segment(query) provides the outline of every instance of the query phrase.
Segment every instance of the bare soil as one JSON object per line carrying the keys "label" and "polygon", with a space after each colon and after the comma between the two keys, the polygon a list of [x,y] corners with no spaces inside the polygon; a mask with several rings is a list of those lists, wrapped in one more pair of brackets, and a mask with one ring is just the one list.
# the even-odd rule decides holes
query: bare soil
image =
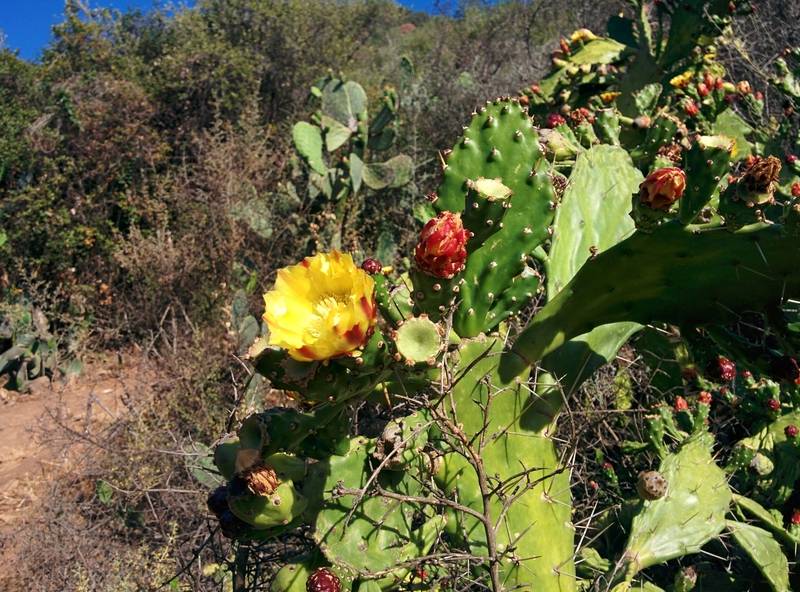
{"label": "bare soil", "polygon": [[[35,515],[40,494],[47,491],[46,482],[66,476],[73,477],[86,488],[92,489],[94,484],[81,477],[81,450],[102,436],[103,431],[112,427],[115,420],[128,411],[126,402],[151,395],[154,379],[152,367],[142,354],[131,353],[107,355],[87,362],[81,375],[73,379],[51,381],[45,378],[35,381],[29,393],[17,393],[0,388],[0,565],[13,566],[17,554],[15,550],[24,535],[26,520]],[[18,589],[10,582],[0,573],[0,590]],[[92,494],[88,491],[75,494]]]}

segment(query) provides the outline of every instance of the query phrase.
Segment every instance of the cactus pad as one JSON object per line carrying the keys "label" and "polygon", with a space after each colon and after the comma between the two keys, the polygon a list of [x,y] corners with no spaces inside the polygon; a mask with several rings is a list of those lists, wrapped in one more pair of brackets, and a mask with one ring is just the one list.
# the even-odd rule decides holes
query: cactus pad
{"label": "cactus pad", "polygon": [[659,471],[668,484],[666,494],[662,497],[643,502],[642,508],[634,518],[623,559],[629,566],[628,576],[632,578],[634,574],[643,569],[684,555],[698,552],[702,546],[719,535],[725,529],[725,515],[731,502],[732,494],[723,471],[715,464],[711,454],[713,439],[709,433],[701,432],[686,440],[677,453],[668,455],[662,462]]}

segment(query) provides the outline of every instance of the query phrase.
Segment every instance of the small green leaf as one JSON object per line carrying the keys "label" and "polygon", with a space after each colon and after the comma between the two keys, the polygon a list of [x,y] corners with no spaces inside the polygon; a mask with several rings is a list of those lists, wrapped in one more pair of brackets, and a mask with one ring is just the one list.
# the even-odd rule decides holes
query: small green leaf
{"label": "small green leaf", "polygon": [[355,153],[351,153],[349,159],[349,164],[351,181],[354,193],[358,193],[362,184],[364,172],[364,161]]}
{"label": "small green leaf", "polygon": [[113,489],[109,483],[103,480],[98,480],[96,483],[96,494],[99,500],[102,504],[107,506],[111,504],[112,499],[113,495]]}
{"label": "small green leaf", "polygon": [[642,115],[652,115],[656,108],[662,92],[662,85],[658,83],[653,83],[647,85],[639,91],[634,94],[634,99],[637,111]]}
{"label": "small green leaf", "polygon": [[569,61],[573,64],[581,65],[584,64],[607,64],[613,62],[626,47],[622,44],[609,38],[599,38],[585,43],[584,47],[577,51],[571,56]]}
{"label": "small green leaf", "polygon": [[213,450],[204,444],[198,442],[194,442],[191,449],[186,451],[186,466],[191,475],[202,485],[208,489],[212,489],[224,483],[224,480],[217,469],[214,463],[214,455]]}
{"label": "small green leaf", "polygon": [[398,245],[396,239],[396,233],[389,229],[385,228],[379,233],[376,249],[376,257],[387,266],[397,258]]}
{"label": "small green leaf", "polygon": [[732,159],[738,161],[743,159],[752,154],[752,149],[748,141],[747,136],[754,130],[739,115],[729,108],[722,112],[717,118],[712,126],[712,130],[715,135],[726,136],[734,140],[734,144],[732,154]]}
{"label": "small green leaf", "polygon": [[[416,220],[424,224],[437,215],[434,206],[429,201],[425,200],[426,201],[419,201],[415,203],[412,209],[412,214]],[[800,331],[799,327],[797,331]]]}

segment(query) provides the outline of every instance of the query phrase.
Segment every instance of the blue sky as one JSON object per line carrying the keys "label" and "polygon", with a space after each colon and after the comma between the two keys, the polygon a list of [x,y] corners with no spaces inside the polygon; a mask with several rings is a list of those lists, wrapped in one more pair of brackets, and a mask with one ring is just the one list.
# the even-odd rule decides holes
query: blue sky
{"label": "blue sky", "polygon": [[[0,30],[5,34],[5,47],[20,51],[20,55],[27,59],[35,59],[50,40],[52,25],[60,21],[63,13],[64,0],[6,0],[0,4],[5,4],[0,11]],[[137,8],[145,10],[162,3],[157,0],[93,0],[88,4],[93,7],[111,7],[122,10]],[[417,10],[432,10],[435,0],[398,0],[403,4]],[[191,0],[181,2],[191,4]]]}

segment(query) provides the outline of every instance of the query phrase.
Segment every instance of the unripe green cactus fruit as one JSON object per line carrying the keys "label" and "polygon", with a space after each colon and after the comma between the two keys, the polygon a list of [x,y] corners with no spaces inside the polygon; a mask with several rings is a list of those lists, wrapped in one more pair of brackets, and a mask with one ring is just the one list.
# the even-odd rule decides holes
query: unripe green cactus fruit
{"label": "unripe green cactus fruit", "polygon": [[408,364],[433,362],[442,350],[443,346],[443,339],[442,334],[444,329],[429,319],[425,314],[421,316],[409,319],[403,322],[393,334],[394,342],[398,352]]}
{"label": "unripe green cactus fruit", "polygon": [[233,479],[229,491],[228,503],[231,510],[238,518],[258,529],[265,529],[286,526],[306,509],[307,500],[295,489],[291,481],[283,482],[271,493],[264,495],[255,494],[247,489],[238,479]]}

